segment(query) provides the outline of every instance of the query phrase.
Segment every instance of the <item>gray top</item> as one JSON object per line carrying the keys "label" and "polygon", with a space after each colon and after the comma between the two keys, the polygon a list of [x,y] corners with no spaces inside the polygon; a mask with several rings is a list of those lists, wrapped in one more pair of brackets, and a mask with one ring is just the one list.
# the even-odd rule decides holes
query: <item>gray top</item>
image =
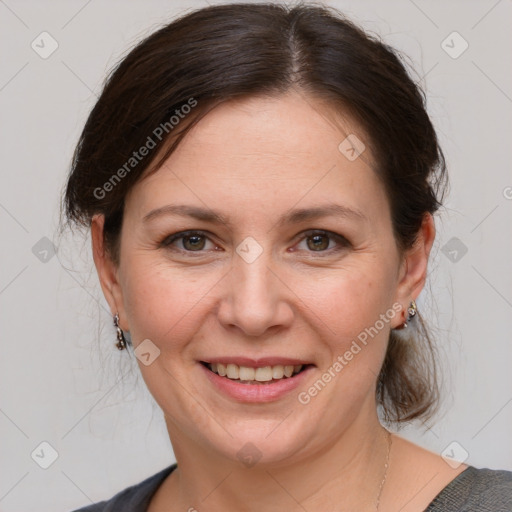
{"label": "gray top", "polygon": [[[437,495],[424,512],[512,512],[512,471],[496,470],[485,468],[480,469],[470,466],[453,480]],[[137,484],[129,487],[114,496],[109,500],[82,508],[73,512],[112,512],[116,511],[131,512],[146,512],[151,499],[162,482],[177,467],[176,463]]]}

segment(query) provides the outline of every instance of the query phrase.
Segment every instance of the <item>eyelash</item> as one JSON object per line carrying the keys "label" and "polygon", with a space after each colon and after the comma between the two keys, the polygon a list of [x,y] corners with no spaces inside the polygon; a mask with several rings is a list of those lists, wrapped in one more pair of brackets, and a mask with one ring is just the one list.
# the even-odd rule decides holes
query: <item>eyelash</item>
{"label": "eyelash", "polygon": [[[333,232],[323,230],[314,229],[303,232],[303,236],[297,243],[301,242],[309,237],[320,235],[329,237],[338,242],[338,247],[328,249],[320,251],[307,251],[313,254],[320,256],[327,255],[340,251],[351,246],[350,242],[343,236]],[[200,236],[209,239],[207,232],[198,230],[193,230],[189,231],[184,231],[173,234],[166,237],[159,243],[159,247],[167,248],[171,248],[173,242],[187,237]],[[205,252],[204,250],[192,251],[184,249],[170,249],[189,255],[194,255],[195,252],[198,256]]]}

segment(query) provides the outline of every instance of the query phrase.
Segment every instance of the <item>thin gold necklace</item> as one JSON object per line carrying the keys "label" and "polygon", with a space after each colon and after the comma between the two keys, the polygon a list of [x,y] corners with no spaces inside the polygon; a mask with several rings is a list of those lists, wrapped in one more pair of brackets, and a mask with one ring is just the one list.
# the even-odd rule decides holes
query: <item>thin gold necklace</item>
{"label": "thin gold necklace", "polygon": [[379,492],[377,497],[376,506],[376,511],[378,512],[379,511],[380,501],[381,496],[387,476],[389,464],[389,459],[391,448],[392,441],[392,437],[390,432],[386,430],[387,434],[388,447],[387,452],[385,464],[384,466],[385,468],[384,476],[382,481],[380,485]]}

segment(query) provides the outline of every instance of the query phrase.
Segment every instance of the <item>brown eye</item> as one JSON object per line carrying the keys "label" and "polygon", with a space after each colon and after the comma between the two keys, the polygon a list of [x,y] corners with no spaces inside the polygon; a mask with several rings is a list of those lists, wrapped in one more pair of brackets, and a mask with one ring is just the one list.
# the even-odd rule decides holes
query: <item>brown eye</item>
{"label": "brown eye", "polygon": [[312,230],[305,233],[298,245],[298,249],[311,253],[318,253],[319,257],[323,252],[326,255],[332,254],[347,248],[351,246],[350,242],[343,236],[336,233],[327,231]]}
{"label": "brown eye", "polygon": [[308,240],[307,244],[310,249],[314,251],[322,251],[328,248],[330,240],[328,236],[323,234],[316,234],[308,237],[307,240]]}
{"label": "brown eye", "polygon": [[205,238],[200,235],[194,235],[182,237],[183,243],[183,247],[187,250],[195,251],[196,250],[200,250],[204,248],[205,244]]}
{"label": "brown eye", "polygon": [[217,248],[207,235],[202,232],[189,231],[187,232],[180,232],[169,236],[160,243],[160,246],[168,249],[180,252],[205,252],[211,249]]}

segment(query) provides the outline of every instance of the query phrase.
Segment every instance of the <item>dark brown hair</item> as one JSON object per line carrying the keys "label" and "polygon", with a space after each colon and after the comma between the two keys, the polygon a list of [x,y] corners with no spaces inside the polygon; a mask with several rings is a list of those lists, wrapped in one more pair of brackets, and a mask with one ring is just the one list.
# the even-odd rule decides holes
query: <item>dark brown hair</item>
{"label": "dark brown hair", "polygon": [[[238,3],[212,6],[189,13],[159,29],[137,45],[112,71],[106,80],[102,93],[88,118],[76,148],[62,204],[67,224],[89,227],[93,214],[103,214],[105,247],[114,262],[119,264],[119,245],[125,197],[130,188],[147,173],[156,171],[174,150],[189,130],[215,106],[228,100],[259,95],[276,96],[293,88],[332,104],[337,111],[348,112],[364,130],[377,164],[376,170],[386,190],[390,205],[395,240],[401,254],[413,246],[426,212],[433,214],[440,207],[446,183],[445,161],[432,124],[426,111],[424,93],[409,75],[398,52],[362,30],[333,8],[306,4],[295,5]],[[434,347],[419,313],[410,324],[416,324],[412,338],[406,341],[391,331],[387,353],[377,384],[377,400],[387,421],[404,422],[416,418],[429,418],[439,403]],[[134,153],[151,146],[147,156],[135,159]]]}

